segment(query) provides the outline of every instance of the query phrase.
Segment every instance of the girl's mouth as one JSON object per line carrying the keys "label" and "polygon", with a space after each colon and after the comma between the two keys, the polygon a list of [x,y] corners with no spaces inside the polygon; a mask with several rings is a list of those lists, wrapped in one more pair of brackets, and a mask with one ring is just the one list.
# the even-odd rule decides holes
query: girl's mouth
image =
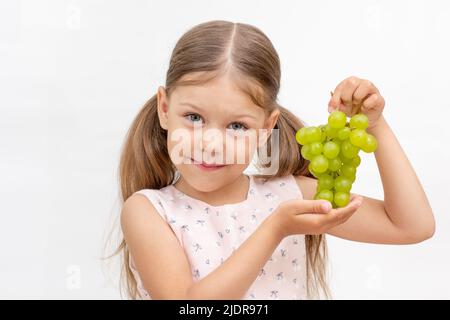
{"label": "girl's mouth", "polygon": [[226,166],[227,165],[219,164],[209,164],[202,162],[197,161],[191,158],[192,163],[197,167],[203,170],[211,171],[213,170],[217,170]]}

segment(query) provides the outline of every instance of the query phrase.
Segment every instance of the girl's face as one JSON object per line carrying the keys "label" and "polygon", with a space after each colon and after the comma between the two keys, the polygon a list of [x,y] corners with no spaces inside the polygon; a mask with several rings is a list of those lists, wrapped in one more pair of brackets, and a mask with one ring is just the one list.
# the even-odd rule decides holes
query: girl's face
{"label": "girl's face", "polygon": [[[250,97],[236,86],[227,75],[214,79],[202,85],[179,86],[173,90],[169,99],[163,86],[158,89],[158,113],[161,126],[168,131],[168,151],[172,161],[184,179],[198,191],[207,192],[218,189],[238,178],[250,163],[258,145],[262,145],[267,139],[271,129],[275,126],[279,112],[276,108],[267,119],[262,108],[254,104]],[[206,168],[195,163],[220,164],[224,166],[212,168]],[[182,80],[193,76],[186,75]]]}

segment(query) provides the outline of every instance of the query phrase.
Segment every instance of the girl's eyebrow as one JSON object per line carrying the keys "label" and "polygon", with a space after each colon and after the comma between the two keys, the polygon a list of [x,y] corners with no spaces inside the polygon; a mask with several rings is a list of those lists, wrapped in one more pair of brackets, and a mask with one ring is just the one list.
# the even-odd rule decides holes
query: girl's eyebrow
{"label": "girl's eyebrow", "polygon": [[199,107],[191,103],[187,102],[181,102],[180,104],[182,105],[191,106],[191,107],[200,111],[203,111],[202,108]]}
{"label": "girl's eyebrow", "polygon": [[[204,111],[203,109],[199,107],[194,104],[187,102],[182,102],[179,104],[189,106],[199,111]],[[254,115],[248,114],[236,114],[238,115],[233,115],[238,118],[246,117],[251,118],[255,120],[257,120],[257,119]]]}

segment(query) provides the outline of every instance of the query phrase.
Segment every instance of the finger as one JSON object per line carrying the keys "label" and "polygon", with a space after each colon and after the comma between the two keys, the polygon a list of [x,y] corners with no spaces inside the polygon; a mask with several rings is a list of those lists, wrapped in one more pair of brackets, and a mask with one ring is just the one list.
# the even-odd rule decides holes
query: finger
{"label": "finger", "polygon": [[332,208],[331,203],[326,200],[292,200],[284,203],[288,210],[291,210],[297,214],[312,213],[328,213]]}
{"label": "finger", "polygon": [[352,77],[347,80],[342,89],[340,98],[345,106],[344,112],[348,114],[352,113],[353,103],[353,95],[358,86],[361,81],[361,80],[355,77]]}
{"label": "finger", "polygon": [[343,90],[344,90],[347,83],[350,78],[347,78],[338,84],[335,90],[329,103],[329,112],[336,110],[340,110],[341,111],[346,112],[348,108],[347,108],[343,102],[342,93],[343,95]]}
{"label": "finger", "polygon": [[372,94],[374,93],[378,93],[378,92],[375,86],[368,80],[362,80],[361,82],[353,94],[353,102],[355,105],[359,105],[368,97]]}
{"label": "finger", "polygon": [[334,93],[332,98],[331,98],[329,103],[328,112],[337,111],[341,111],[345,112],[346,108],[341,99],[341,91],[340,89],[336,89]]}
{"label": "finger", "polygon": [[354,196],[347,206],[340,208],[331,210],[328,214],[324,216],[324,223],[328,229],[329,228],[341,224],[346,221],[355,213],[362,203],[363,197],[359,196]]}
{"label": "finger", "polygon": [[350,202],[355,201],[353,200],[358,200],[355,198],[362,197],[361,195],[353,193],[350,193]]}
{"label": "finger", "polygon": [[364,100],[362,105],[361,108],[362,111],[368,111],[375,108],[378,104],[380,104],[384,103],[382,99],[383,99],[380,95],[376,93],[377,94],[371,94],[368,98]]}
{"label": "finger", "polygon": [[363,196],[356,194],[351,194],[350,196],[350,200],[348,204],[346,206],[334,209],[331,210],[330,213],[335,214],[345,214],[350,210],[351,210],[354,205],[361,205],[364,198]]}
{"label": "finger", "polygon": [[355,91],[353,95],[353,106],[350,115],[351,116],[361,112],[362,107],[362,103],[369,97],[373,94],[378,92],[377,88],[368,80],[363,80],[360,84]]}

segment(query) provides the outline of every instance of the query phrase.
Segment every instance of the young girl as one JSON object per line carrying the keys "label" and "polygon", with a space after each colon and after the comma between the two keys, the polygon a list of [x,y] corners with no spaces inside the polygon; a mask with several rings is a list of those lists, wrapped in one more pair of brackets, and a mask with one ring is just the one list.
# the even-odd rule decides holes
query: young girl
{"label": "young girl", "polygon": [[[317,182],[307,171],[308,161],[302,158],[295,134],[304,125],[297,117],[276,102],[280,84],[280,64],[278,55],[269,39],[258,29],[250,25],[223,21],[211,21],[196,26],[183,35],[176,45],[171,57],[165,85],[141,109],[130,128],[120,163],[121,192],[124,203],[121,216],[121,223],[124,239],[119,249],[123,255],[126,286],[131,298],[156,299],[303,299],[328,295],[325,273],[326,255],[325,234],[362,242],[392,244],[416,243],[432,237],[434,230],[434,220],[432,211],[417,176],[383,115],[384,99],[370,81],[352,77],[345,79],[336,88],[329,103],[329,112],[339,109],[349,116],[359,112],[366,114],[371,122],[367,130],[378,139],[378,148],[375,154],[385,194],[384,201],[353,194],[347,207],[332,209],[326,200],[313,200]],[[255,151],[267,145],[275,128],[279,133],[278,171],[270,174],[248,175],[243,173],[250,163]],[[223,155],[230,152],[230,147],[223,140],[223,135],[231,139],[245,158],[241,163],[222,162]],[[265,129],[269,134],[254,149],[242,138],[247,131]],[[218,136],[212,139],[198,138],[193,131],[198,129],[214,129]],[[206,151],[214,155],[210,161],[204,161]],[[179,139],[183,147],[181,153],[177,151]]]}

